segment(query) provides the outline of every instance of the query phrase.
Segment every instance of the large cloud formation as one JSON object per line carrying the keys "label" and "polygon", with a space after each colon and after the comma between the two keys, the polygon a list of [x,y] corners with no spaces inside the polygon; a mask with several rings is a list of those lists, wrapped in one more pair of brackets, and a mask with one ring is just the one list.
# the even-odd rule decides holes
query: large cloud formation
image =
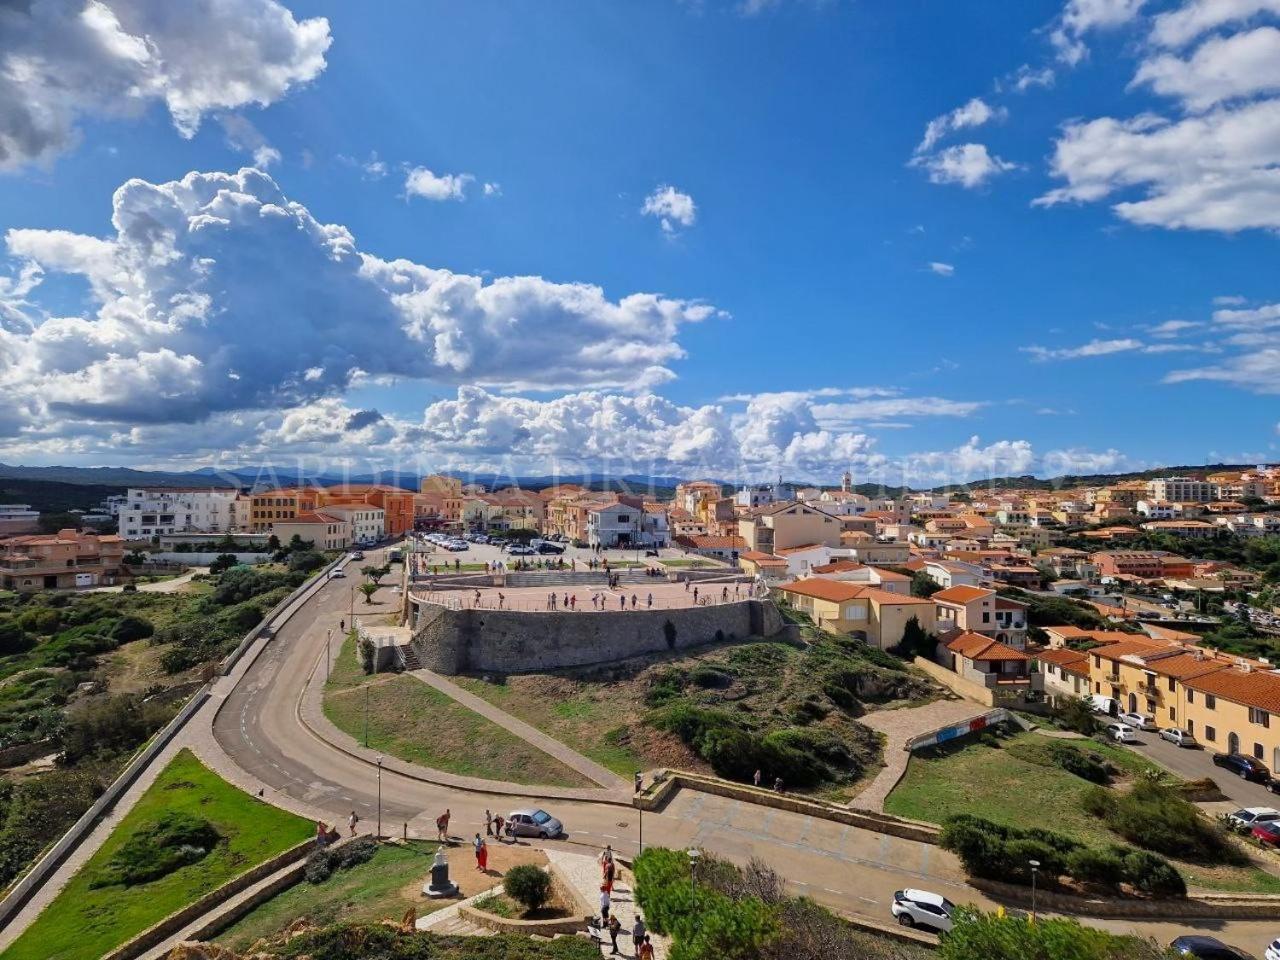
{"label": "large cloud formation", "polygon": [[403,260],[387,261],[361,252],[345,227],[319,223],[260,170],[246,169],[236,173],[193,173],[174,183],[127,182],[114,194],[114,236],[106,239],[47,230],[12,230],[5,236],[9,251],[24,263],[29,297],[35,269],[83,276],[99,306],[93,316],[41,316],[27,305],[0,332],[0,354],[7,358],[0,390],[39,398],[51,414],[114,422],[196,421],[218,411],[288,407],[340,392],[360,373],[483,385],[555,387],[645,386],[672,377],[668,364],[684,355],[675,338],[681,325],[705,319],[716,312],[704,304],[641,293],[610,301],[596,285],[552,283],[537,277],[504,277],[489,282]]}
{"label": "large cloud formation", "polygon": [[294,87],[314,79],[325,67],[325,54],[331,42],[328,22],[320,17],[299,22],[277,0],[22,0],[0,4],[0,170],[51,159],[75,142],[77,118],[88,115],[119,116],[136,114],[155,101],[164,102],[180,134],[191,137],[209,112],[274,103]]}

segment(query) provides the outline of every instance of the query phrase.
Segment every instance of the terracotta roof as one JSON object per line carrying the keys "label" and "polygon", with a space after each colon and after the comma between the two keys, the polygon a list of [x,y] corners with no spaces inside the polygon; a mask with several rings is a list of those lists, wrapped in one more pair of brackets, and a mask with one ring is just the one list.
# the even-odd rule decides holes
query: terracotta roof
{"label": "terracotta roof", "polygon": [[745,546],[746,542],[742,537],[734,535],[725,536],[713,535],[683,535],[675,538],[678,543],[691,545],[699,549],[737,549]]}
{"label": "terracotta roof", "polygon": [[876,572],[882,582],[909,582],[912,578],[908,575],[873,565],[872,567]]}
{"label": "terracotta roof", "polygon": [[1089,676],[1088,663],[1088,656],[1084,653],[1064,648],[1050,648],[1037,651],[1034,655],[1035,659],[1054,664],[1058,666],[1065,671],[1085,676]]}
{"label": "terracotta roof", "polygon": [[1143,658],[1144,668],[1157,674],[1184,681],[1230,667],[1229,663],[1209,657],[1197,657],[1191,652],[1175,652],[1168,655]]}
{"label": "terracotta roof", "polygon": [[286,524],[290,523],[303,524],[328,524],[344,522],[341,518],[335,517],[329,514],[317,511],[318,512],[305,512],[297,514],[297,516],[280,522]]}
{"label": "terracotta roof", "polygon": [[749,561],[759,566],[780,566],[785,567],[788,565],[785,559],[759,551],[747,551],[739,555],[740,559]]}
{"label": "terracotta roof", "polygon": [[838,559],[822,565],[812,567],[812,572],[823,574],[830,573],[845,572],[853,570],[862,569],[864,565],[855,561],[844,559]]}
{"label": "terracotta roof", "polygon": [[832,602],[842,602],[859,597],[865,588],[863,586],[842,581],[814,578],[809,578],[781,585],[778,589],[785,592],[808,596]]}
{"label": "terracotta roof", "polygon": [[975,661],[1000,661],[1015,660],[1026,661],[1030,659],[1025,653],[983,635],[969,632],[962,634],[947,644],[947,649],[967,659]]}
{"label": "terracotta roof", "polygon": [[1236,667],[1230,667],[1204,674],[1184,681],[1184,686],[1244,705],[1280,714],[1280,675],[1251,669],[1247,672]]}
{"label": "terracotta roof", "polygon": [[931,600],[898,593],[873,586],[863,586],[861,596],[874,600],[878,603],[892,605],[933,605]]}
{"label": "terracotta roof", "polygon": [[1200,640],[1200,635],[1172,629],[1144,622],[1143,627],[1152,638],[1174,642],[1187,642],[1194,643]]}
{"label": "terracotta roof", "polygon": [[786,548],[776,549],[775,553],[781,555],[823,548],[824,544],[810,543]]}
{"label": "terracotta roof", "polygon": [[975,600],[995,596],[995,591],[989,589],[970,586],[955,586],[935,593],[930,598],[935,601],[966,604]]}
{"label": "terracotta roof", "polygon": [[1126,656],[1135,655],[1140,656],[1145,653],[1149,653],[1168,648],[1166,645],[1154,640],[1134,638],[1109,644],[1089,650],[1090,655],[1109,660],[1117,661]]}

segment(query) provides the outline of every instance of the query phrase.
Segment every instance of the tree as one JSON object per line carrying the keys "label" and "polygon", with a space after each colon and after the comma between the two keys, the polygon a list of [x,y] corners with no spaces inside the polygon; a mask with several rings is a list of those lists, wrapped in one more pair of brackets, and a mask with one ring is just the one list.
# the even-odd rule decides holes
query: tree
{"label": "tree", "polygon": [[522,864],[509,869],[503,881],[504,892],[525,907],[528,914],[541,908],[550,899],[551,889],[551,876],[539,867],[531,864]]}
{"label": "tree", "polygon": [[918,656],[928,659],[932,659],[937,645],[936,637],[921,626],[917,617],[913,615],[904,626],[902,638],[895,651],[904,658],[912,658]]}
{"label": "tree", "polygon": [[1066,728],[1091,737],[1100,727],[1100,722],[1086,701],[1081,698],[1071,697],[1057,704],[1053,714]]}
{"label": "tree", "polygon": [[380,585],[380,580],[390,574],[391,570],[390,564],[385,564],[381,566],[367,565],[361,568],[360,572],[364,576],[371,582],[376,585]]}
{"label": "tree", "polygon": [[372,604],[372,597],[378,589],[378,584],[366,582],[359,585],[358,589],[364,596],[366,604]]}
{"label": "tree", "polygon": [[211,574],[219,574],[239,564],[236,556],[230,553],[223,553],[218,556],[210,563],[209,570]]}
{"label": "tree", "polygon": [[943,588],[924,571],[920,570],[913,573],[911,581],[911,595],[920,598],[928,598]]}

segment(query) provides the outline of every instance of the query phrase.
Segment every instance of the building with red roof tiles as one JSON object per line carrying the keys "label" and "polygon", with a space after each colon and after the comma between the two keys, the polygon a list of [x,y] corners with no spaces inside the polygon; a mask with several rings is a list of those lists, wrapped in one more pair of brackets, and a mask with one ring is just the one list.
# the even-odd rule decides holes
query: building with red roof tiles
{"label": "building with red roof tiles", "polygon": [[810,616],[818,627],[833,633],[852,635],[882,650],[899,645],[907,625],[913,617],[924,630],[933,632],[936,627],[932,603],[927,600],[893,592],[885,587],[819,577],[812,577],[778,585],[772,592],[775,598]]}

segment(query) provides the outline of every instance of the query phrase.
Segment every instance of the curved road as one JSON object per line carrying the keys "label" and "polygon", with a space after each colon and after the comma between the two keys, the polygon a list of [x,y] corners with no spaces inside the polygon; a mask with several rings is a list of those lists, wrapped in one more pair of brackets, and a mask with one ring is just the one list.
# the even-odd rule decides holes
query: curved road
{"label": "curved road", "polygon": [[[322,671],[326,632],[332,628],[336,652],[339,621],[349,618],[351,579],[328,582],[284,625],[250,665],[242,664],[214,695],[223,699],[202,711],[192,745],[209,762],[250,791],[286,806],[342,824],[352,809],[359,811],[365,828],[372,829],[377,815],[378,781],[376,765],[319,739],[300,719],[299,706],[313,671]],[[939,848],[826,821],[683,790],[659,813],[644,816],[644,843],[679,848],[695,845],[742,863],[754,855],[766,860],[803,892],[836,909],[888,922],[892,891],[909,885],[932,889],[955,900],[994,906],[966,884],[955,857]],[[380,782],[384,833],[397,833],[405,823],[411,836],[435,837],[435,815],[450,808],[452,835],[470,837],[482,824],[485,809],[502,812],[532,804],[548,807],[567,824],[569,844],[596,848],[608,842],[625,853],[636,852],[641,825],[638,810],[614,804],[494,795],[425,782],[385,769]],[[1211,921],[1165,922],[1097,921],[1100,926],[1154,937],[1164,942],[1189,930],[1212,933],[1256,954],[1280,931],[1280,919],[1274,924],[1258,921]],[[356,618],[372,610],[357,597]],[[216,709],[210,737],[207,724]]]}

